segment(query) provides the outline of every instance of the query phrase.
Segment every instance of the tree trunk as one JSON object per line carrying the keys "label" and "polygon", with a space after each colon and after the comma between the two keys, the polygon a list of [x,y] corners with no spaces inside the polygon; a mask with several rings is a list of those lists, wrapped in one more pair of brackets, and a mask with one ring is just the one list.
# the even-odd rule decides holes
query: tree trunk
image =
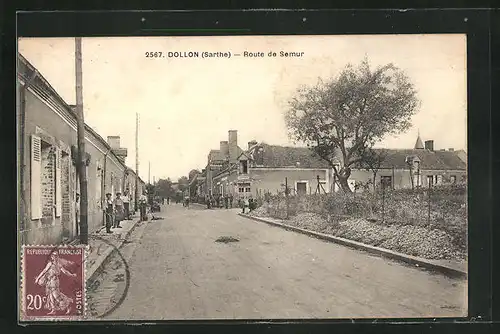
{"label": "tree trunk", "polygon": [[340,185],[344,193],[352,193],[352,191],[349,186],[348,181],[349,178],[351,174],[351,171],[349,167],[342,167],[338,173],[337,177]]}

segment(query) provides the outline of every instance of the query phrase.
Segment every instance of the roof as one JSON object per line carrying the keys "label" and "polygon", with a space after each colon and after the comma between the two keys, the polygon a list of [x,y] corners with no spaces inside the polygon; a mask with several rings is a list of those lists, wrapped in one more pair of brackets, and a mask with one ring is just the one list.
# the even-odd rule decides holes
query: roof
{"label": "roof", "polygon": [[221,161],[225,160],[225,158],[220,150],[210,150],[209,155],[211,159],[211,160],[216,161]]}
{"label": "roof", "polygon": [[[225,161],[226,159],[226,157],[222,154],[223,153],[219,150],[212,149],[211,151],[210,149],[209,155],[212,159],[214,161]],[[237,150],[238,148],[237,156],[239,156],[243,151],[238,145]]]}
{"label": "roof", "polygon": [[[18,53],[18,61],[17,75],[24,80],[33,76],[32,88],[36,90],[42,89],[42,90],[50,95],[46,102],[52,106],[56,105],[56,109],[62,108],[62,110],[66,111],[69,116],[76,122],[76,115],[72,108],[57,92],[43,75],[20,53]],[[111,148],[106,140],[87,124],[85,122],[85,131],[91,135],[101,143],[110,153],[123,168],[131,171],[135,176],[135,171],[126,165]],[[141,183],[146,183],[138,175],[137,177]]]}
{"label": "roof", "polygon": [[423,170],[466,170],[466,164],[455,151],[432,151],[425,149],[374,149],[377,151],[385,151],[387,155],[382,164],[381,168],[396,168],[401,169],[408,168],[406,161],[406,157],[411,155],[418,156],[420,160],[420,168]]}
{"label": "roof", "polygon": [[274,145],[262,144],[263,152],[263,167],[297,167],[297,161],[300,168],[329,168],[329,163],[322,159],[313,153],[313,151],[306,147],[290,147]]}

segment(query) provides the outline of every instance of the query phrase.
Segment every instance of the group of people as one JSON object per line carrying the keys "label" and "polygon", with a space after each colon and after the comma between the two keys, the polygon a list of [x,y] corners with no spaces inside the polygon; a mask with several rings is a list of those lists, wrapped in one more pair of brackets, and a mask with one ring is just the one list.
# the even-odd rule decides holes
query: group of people
{"label": "group of people", "polygon": [[127,189],[123,195],[120,192],[116,193],[116,197],[112,200],[112,194],[107,192],[105,203],[106,225],[105,223],[107,233],[112,233],[111,228],[121,228],[120,223],[121,221],[130,219],[130,197]]}
{"label": "group of people", "polygon": [[[116,196],[113,200],[111,192],[106,194],[105,207],[105,213],[106,219],[105,221],[106,233],[112,233],[111,228],[123,228],[120,225],[121,221],[131,219],[130,198],[129,190],[127,189],[122,195],[120,192],[116,193]],[[147,205],[147,198],[144,192],[139,199],[139,205],[141,217],[141,221],[147,220],[147,215],[146,211]]]}
{"label": "group of people", "polygon": [[214,195],[206,195],[205,200],[208,209],[212,208],[213,207],[220,208],[224,207],[228,209],[233,207],[233,204],[234,198],[232,194],[226,194],[224,195],[218,194]]}
{"label": "group of people", "polygon": [[257,201],[251,197],[249,198],[245,198],[242,200],[240,200],[240,206],[242,209],[242,213],[245,213],[245,211],[247,208],[249,212],[253,211],[257,206]]}

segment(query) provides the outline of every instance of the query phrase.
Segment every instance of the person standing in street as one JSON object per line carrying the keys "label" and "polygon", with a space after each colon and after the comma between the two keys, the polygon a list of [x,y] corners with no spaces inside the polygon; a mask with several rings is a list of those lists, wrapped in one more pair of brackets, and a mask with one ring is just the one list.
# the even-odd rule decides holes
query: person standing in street
{"label": "person standing in street", "polygon": [[242,213],[245,213],[245,209],[249,207],[249,202],[248,198],[244,198],[243,201]]}
{"label": "person standing in street", "polygon": [[230,208],[232,209],[233,207],[233,203],[234,197],[232,193],[231,192],[229,200],[230,204]]}
{"label": "person standing in street", "polygon": [[139,199],[141,221],[143,221],[147,220],[146,213],[147,203],[147,199],[146,194],[147,193],[143,192]]}
{"label": "person standing in street", "polygon": [[114,202],[115,208],[115,221],[114,228],[121,228],[120,223],[124,218],[124,203],[121,197],[121,193],[116,193],[116,197]]}
{"label": "person standing in street", "polygon": [[114,209],[113,205],[113,201],[111,197],[111,193],[107,193],[106,195],[105,206],[105,213],[106,221],[105,219],[106,232],[108,233],[112,233],[111,229],[113,222],[113,213]]}
{"label": "person standing in street", "polygon": [[130,220],[130,198],[129,191],[130,190],[126,189],[123,197],[122,198],[124,209],[124,214],[125,220]]}
{"label": "person standing in street", "polygon": [[225,209],[228,209],[229,207],[229,198],[227,194],[226,195],[225,193],[224,198]]}

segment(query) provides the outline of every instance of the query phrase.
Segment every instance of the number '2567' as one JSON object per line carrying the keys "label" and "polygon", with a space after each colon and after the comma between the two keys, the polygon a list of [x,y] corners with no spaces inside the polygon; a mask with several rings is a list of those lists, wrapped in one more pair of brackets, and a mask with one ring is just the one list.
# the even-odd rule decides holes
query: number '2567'
{"label": "number '2567'", "polygon": [[163,53],[161,52],[145,52],[145,57],[150,58],[159,58],[163,57]]}

